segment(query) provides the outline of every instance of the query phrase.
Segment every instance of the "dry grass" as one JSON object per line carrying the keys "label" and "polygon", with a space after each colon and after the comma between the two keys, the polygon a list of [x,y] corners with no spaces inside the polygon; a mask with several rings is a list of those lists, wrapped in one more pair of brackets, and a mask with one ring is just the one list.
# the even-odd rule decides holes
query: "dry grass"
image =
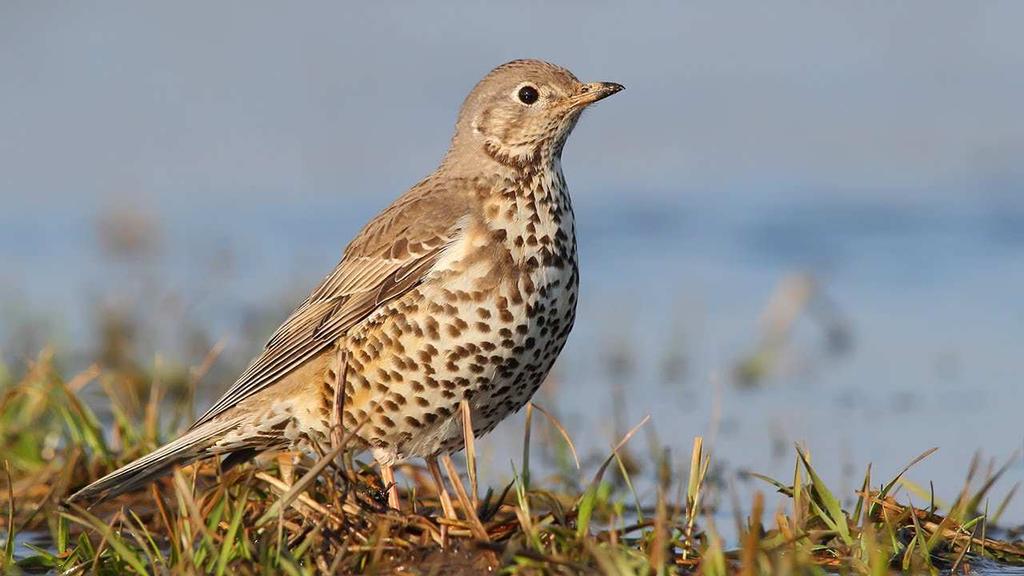
{"label": "dry grass", "polygon": [[[222,473],[214,462],[183,469],[143,490],[90,510],[60,505],[65,494],[158,445],[165,422],[181,422],[189,399],[167,402],[156,385],[139,417],[132,417],[115,394],[107,395],[112,421],[105,426],[81,398],[83,391],[118,377],[93,367],[65,381],[46,351],[17,379],[0,384],[0,500],[5,532],[0,568],[6,573],[49,571],[74,574],[171,573],[357,573],[470,574],[499,571],[510,574],[649,574],[700,573],[780,574],[828,571],[869,574],[897,571],[966,573],[980,561],[1024,565],[1024,546],[992,538],[986,504],[993,485],[1005,471],[973,464],[967,485],[952,505],[917,508],[897,500],[897,491],[915,489],[900,474],[875,488],[869,466],[852,511],[841,509],[838,499],[812,468],[809,455],[798,449],[792,482],[761,478],[790,501],[786,513],[766,514],[763,494],[755,495],[748,517],[736,519],[738,539],[727,543],[715,526],[724,520],[706,507],[711,460],[699,438],[693,443],[689,471],[676,477],[666,450],[653,461],[655,494],[651,502],[640,501],[624,457],[625,446],[645,422],[630,430],[597,469],[563,484],[585,486],[577,491],[541,486],[529,478],[530,427],[524,437],[524,455],[508,486],[479,495],[472,449],[463,475],[451,458],[441,462],[455,495],[452,504],[458,519],[445,519],[428,470],[410,465],[401,470],[409,481],[401,513],[387,508],[385,490],[375,470],[335,451],[300,461],[294,472],[278,469],[275,460]],[[576,455],[568,433],[550,412],[534,407],[546,417],[531,425],[549,425]],[[17,534],[26,535],[17,555],[13,543]],[[994,507],[996,518],[1006,502]],[[193,371],[193,385],[202,370]]]}

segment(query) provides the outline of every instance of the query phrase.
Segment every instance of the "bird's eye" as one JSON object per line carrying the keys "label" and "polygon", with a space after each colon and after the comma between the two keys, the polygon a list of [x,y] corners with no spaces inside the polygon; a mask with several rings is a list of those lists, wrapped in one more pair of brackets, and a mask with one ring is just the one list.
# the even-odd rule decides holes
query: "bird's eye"
{"label": "bird's eye", "polygon": [[527,85],[519,89],[518,93],[518,97],[521,102],[527,105],[531,105],[537,101],[539,97],[539,93],[535,87]]}

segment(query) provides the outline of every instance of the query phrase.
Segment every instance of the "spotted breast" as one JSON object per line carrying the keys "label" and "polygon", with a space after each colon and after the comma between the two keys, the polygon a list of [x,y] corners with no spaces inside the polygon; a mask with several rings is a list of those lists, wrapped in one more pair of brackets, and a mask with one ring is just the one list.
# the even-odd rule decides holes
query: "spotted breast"
{"label": "spotted breast", "polygon": [[523,407],[546,377],[572,329],[577,301],[578,273],[573,213],[558,163],[552,163],[552,170],[509,168],[493,178],[459,182],[459,192],[474,209],[466,211],[457,240],[446,249],[423,284],[379,310],[349,334],[342,344],[345,359],[344,427],[352,430],[365,420],[357,436],[382,463],[455,451],[463,447],[463,435],[458,410],[461,399],[469,400],[475,436],[487,433],[507,416]]}

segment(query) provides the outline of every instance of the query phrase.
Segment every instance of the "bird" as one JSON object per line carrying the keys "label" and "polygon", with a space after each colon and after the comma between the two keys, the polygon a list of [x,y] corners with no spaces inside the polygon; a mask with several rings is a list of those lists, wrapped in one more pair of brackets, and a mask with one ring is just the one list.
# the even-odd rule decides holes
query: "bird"
{"label": "bird", "polygon": [[467,404],[474,437],[481,437],[527,403],[545,379],[566,342],[575,320],[580,285],[574,212],[561,165],[563,147],[585,108],[625,89],[615,82],[582,82],[567,69],[541,60],[523,59],[498,65],[473,87],[460,108],[450,146],[436,169],[377,215],[348,244],[339,263],[277,329],[263,349],[222,396],[178,438],[82,488],[65,500],[96,503],[141,487],[176,468],[206,458],[220,458],[226,467],[267,452],[306,451],[338,442],[343,430],[354,452],[369,452],[379,465],[391,508],[400,506],[392,467],[415,457],[424,458],[438,481],[437,457],[464,449],[462,403]]}

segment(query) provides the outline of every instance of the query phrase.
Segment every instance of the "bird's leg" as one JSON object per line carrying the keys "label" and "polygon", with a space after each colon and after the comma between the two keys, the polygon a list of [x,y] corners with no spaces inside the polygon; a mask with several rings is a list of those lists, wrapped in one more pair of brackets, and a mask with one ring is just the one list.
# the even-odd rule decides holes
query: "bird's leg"
{"label": "bird's leg", "polygon": [[279,473],[281,478],[287,485],[292,486],[294,479],[294,453],[290,451],[284,451],[278,453],[276,457]]}
{"label": "bird's leg", "polygon": [[445,486],[437,461],[436,457],[427,457],[426,461],[428,469],[435,483],[438,495],[444,515],[448,519],[457,520],[451,498]]}
{"label": "bird's leg", "polygon": [[388,492],[388,501],[389,507],[400,511],[400,502],[398,490],[395,480],[394,473],[392,465],[387,465],[381,464],[381,473],[382,479]]}
{"label": "bird's leg", "polygon": [[336,352],[336,359],[334,370],[328,370],[328,376],[333,371],[333,378],[334,394],[332,404],[332,411],[330,441],[334,447],[342,443],[344,436],[343,421],[345,397],[344,392],[347,376],[348,365],[347,358],[347,349],[343,346],[339,346]]}

